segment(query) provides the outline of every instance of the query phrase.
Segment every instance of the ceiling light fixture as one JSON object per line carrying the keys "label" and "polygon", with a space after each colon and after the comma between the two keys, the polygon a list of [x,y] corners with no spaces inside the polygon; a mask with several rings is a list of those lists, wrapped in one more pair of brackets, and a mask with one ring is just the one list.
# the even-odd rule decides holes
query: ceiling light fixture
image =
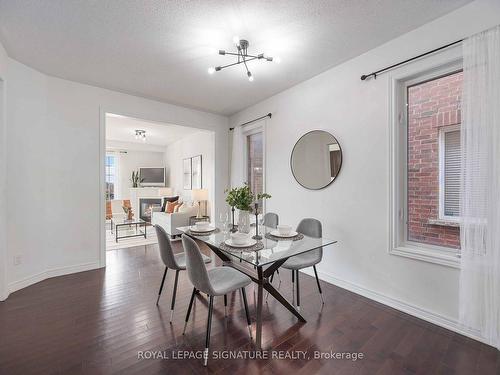
{"label": "ceiling light fixture", "polygon": [[143,142],[147,141],[146,140],[146,131],[144,130],[135,130],[135,139],[142,139]]}
{"label": "ceiling light fixture", "polygon": [[252,55],[248,54],[249,41],[243,39],[239,39],[236,35],[233,40],[237,48],[237,53],[228,52],[224,50],[219,50],[219,55],[224,55],[237,56],[237,61],[233,63],[227,65],[208,68],[208,73],[213,74],[217,71],[233,66],[241,64],[244,64],[247,74],[248,80],[253,83],[254,77],[248,68],[247,63],[250,61],[258,59],[259,60],[265,60],[271,62],[275,62],[279,64],[282,60],[278,57],[267,56],[263,53],[256,55]]}

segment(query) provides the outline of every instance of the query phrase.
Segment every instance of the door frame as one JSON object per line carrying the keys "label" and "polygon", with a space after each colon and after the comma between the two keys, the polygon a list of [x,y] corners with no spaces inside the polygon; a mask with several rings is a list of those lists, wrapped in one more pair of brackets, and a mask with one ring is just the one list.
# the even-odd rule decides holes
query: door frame
{"label": "door frame", "polygon": [[98,200],[99,202],[99,241],[98,256],[100,268],[106,267],[106,203],[105,194],[106,190],[105,167],[106,143],[106,115],[111,114],[138,119],[150,122],[167,125],[171,124],[188,128],[197,129],[210,132],[213,136],[213,166],[212,171],[213,191],[209,192],[209,196],[212,202],[211,209],[215,214],[217,205],[216,182],[217,161],[216,154],[217,147],[216,134],[214,130],[199,128],[194,126],[184,125],[180,125],[168,122],[164,120],[152,118],[144,113],[136,113],[109,106],[100,106],[99,111],[99,171],[98,182],[100,187]]}

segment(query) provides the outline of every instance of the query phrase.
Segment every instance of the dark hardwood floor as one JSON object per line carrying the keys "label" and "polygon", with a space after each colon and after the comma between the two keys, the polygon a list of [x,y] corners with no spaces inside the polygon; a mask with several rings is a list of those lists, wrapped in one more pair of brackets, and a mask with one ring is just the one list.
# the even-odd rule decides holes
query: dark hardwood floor
{"label": "dark hardwood floor", "polygon": [[[321,283],[326,302],[320,312],[320,302],[314,278],[301,274],[301,310],[308,322],[303,325],[270,296],[264,308],[263,348],[270,356],[271,351],[306,351],[309,357],[316,352],[362,352],[365,358],[355,361],[344,359],[311,359],[253,360],[247,359],[209,360],[208,368],[202,368],[202,359],[138,359],[138,352],[152,350],[170,355],[191,350],[203,351],[207,313],[207,299],[203,296],[197,296],[185,337],[181,333],[192,287],[185,272],[181,273],[173,323],[169,324],[171,294],[175,272],[168,273],[159,308],[154,304],[164,268],[160,263],[157,246],[108,251],[106,269],[86,272],[50,279],[14,293],[0,305],[0,374],[105,374],[112,373],[135,374],[165,374],[202,373],[325,374],[500,374],[500,355],[496,349],[448,331],[329,284]],[[249,339],[240,294],[229,295],[228,317],[224,318],[223,298],[216,298],[210,348],[217,352],[228,349],[251,353],[253,346]],[[290,272],[281,271],[281,289],[290,298]],[[247,293],[253,318],[253,287],[247,287]],[[180,252],[180,241],[173,246]]]}

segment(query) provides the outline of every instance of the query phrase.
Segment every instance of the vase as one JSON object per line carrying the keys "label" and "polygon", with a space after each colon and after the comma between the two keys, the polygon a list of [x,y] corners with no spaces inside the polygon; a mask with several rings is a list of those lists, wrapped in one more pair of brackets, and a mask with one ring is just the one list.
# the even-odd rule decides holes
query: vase
{"label": "vase", "polygon": [[239,210],[238,219],[238,231],[244,233],[249,233],[250,231],[250,215],[249,211],[243,210]]}
{"label": "vase", "polygon": [[133,218],[133,213],[131,209],[130,209],[127,214],[127,220],[131,221]]}

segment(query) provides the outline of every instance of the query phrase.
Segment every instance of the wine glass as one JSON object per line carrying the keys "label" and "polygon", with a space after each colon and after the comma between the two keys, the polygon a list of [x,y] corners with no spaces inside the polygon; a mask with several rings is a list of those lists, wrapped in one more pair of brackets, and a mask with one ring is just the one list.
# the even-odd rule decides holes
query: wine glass
{"label": "wine glass", "polygon": [[228,228],[227,229],[228,225],[229,217],[227,211],[221,211],[219,214],[219,221],[222,227],[224,233],[226,233]]}

